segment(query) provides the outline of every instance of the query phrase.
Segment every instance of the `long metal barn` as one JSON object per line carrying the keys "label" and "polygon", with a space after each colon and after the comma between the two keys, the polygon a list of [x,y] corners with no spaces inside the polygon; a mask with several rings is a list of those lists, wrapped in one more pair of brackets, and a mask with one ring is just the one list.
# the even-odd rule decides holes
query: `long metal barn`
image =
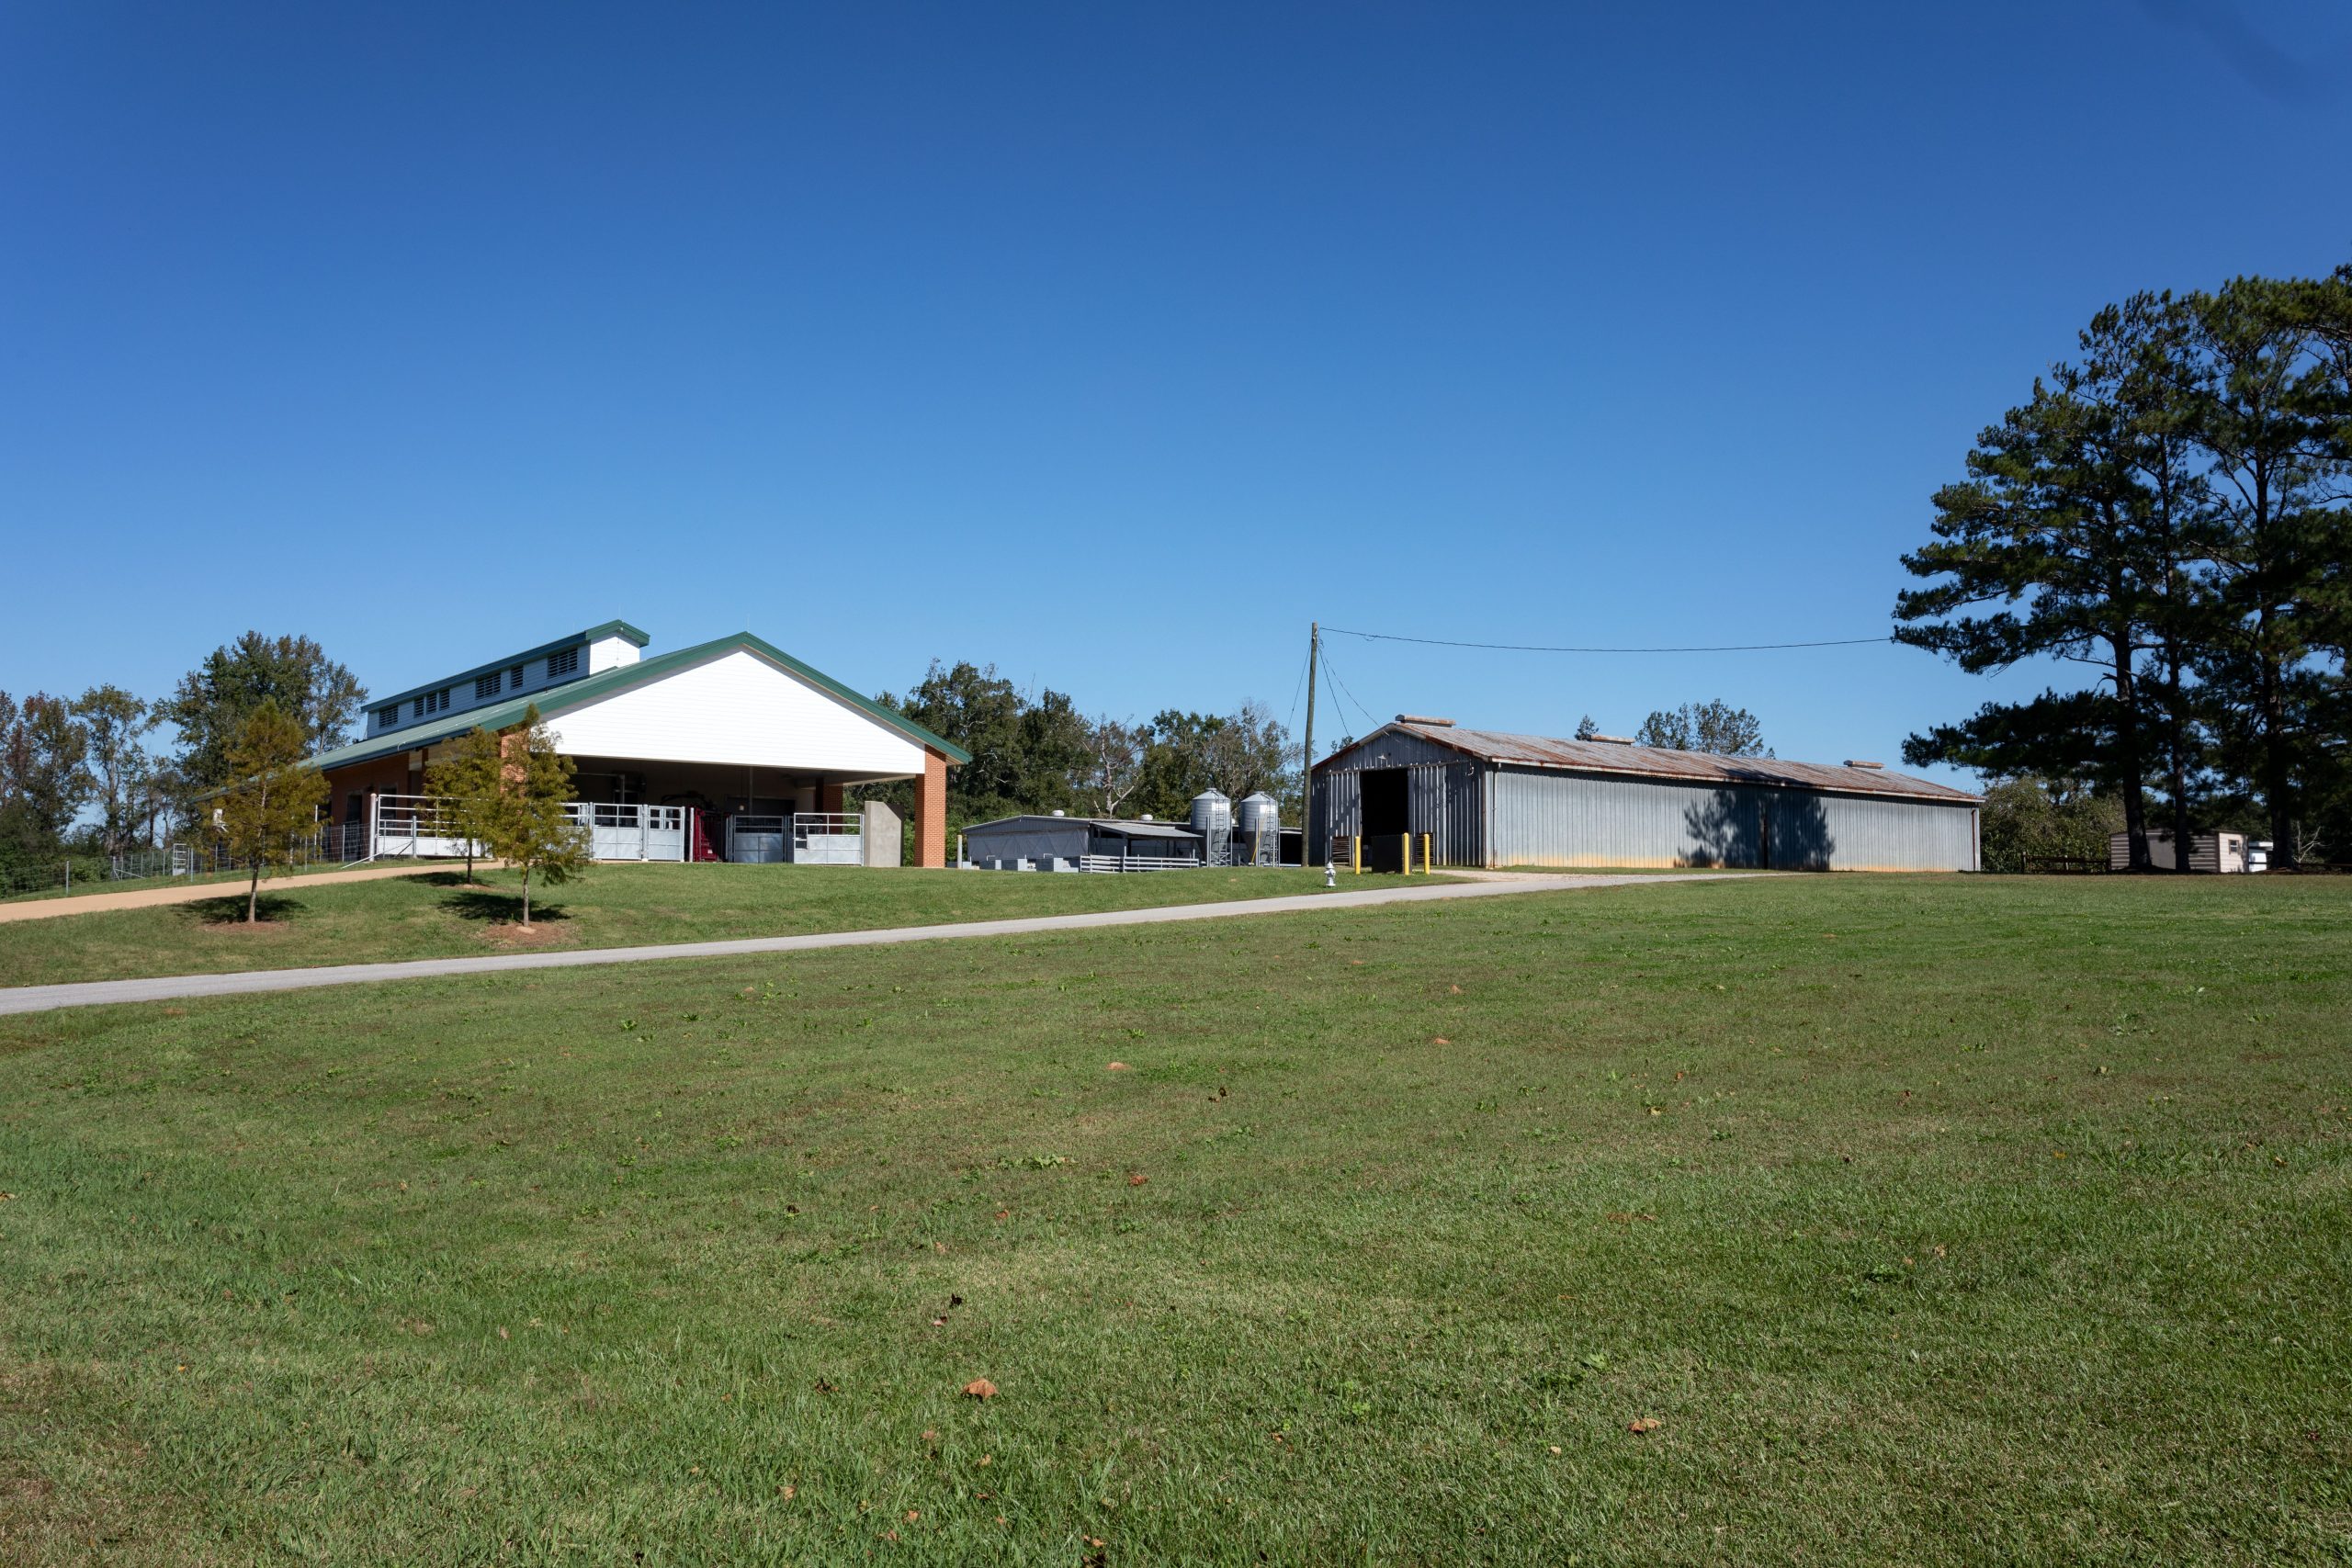
{"label": "long metal barn", "polygon": [[1863,761],[1827,765],[1670,750],[1605,739],[1571,740],[1457,728],[1449,720],[1400,717],[1315,765],[1309,826],[1310,854],[1319,863],[1335,836],[1361,837],[1367,868],[1387,868],[1401,858],[1407,835],[1427,844],[1433,863],[1471,867],[1696,866],[1855,871],[1966,871],[1979,869],[1979,796]]}

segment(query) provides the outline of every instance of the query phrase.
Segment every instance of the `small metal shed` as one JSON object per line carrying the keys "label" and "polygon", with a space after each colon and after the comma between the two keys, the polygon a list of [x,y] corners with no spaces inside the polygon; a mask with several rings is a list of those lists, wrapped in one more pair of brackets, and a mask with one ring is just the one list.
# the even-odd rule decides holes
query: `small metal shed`
{"label": "small metal shed", "polygon": [[[2191,832],[2188,870],[2193,873],[2242,874],[2249,870],[2247,836],[2241,833]],[[2158,828],[2146,830],[2152,869],[2171,872],[2178,867],[2173,830]],[[2118,831],[2110,836],[2109,870],[2125,871],[2131,869],[2129,834]]]}

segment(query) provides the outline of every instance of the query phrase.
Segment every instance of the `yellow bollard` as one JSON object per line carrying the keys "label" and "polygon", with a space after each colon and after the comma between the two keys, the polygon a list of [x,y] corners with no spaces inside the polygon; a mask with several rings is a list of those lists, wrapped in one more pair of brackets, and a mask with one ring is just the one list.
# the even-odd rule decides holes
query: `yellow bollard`
{"label": "yellow bollard", "polygon": [[1354,874],[1362,875],[1362,835],[1351,836],[1351,870]]}
{"label": "yellow bollard", "polygon": [[1412,870],[1412,837],[1409,832],[1402,835],[1402,863],[1405,874],[1410,876]]}

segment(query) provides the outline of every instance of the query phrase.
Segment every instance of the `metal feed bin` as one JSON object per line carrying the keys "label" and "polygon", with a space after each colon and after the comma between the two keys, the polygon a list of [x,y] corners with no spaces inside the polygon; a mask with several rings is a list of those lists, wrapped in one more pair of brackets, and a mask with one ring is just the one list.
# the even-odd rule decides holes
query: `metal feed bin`
{"label": "metal feed bin", "polygon": [[1279,863],[1281,834],[1279,804],[1267,793],[1261,790],[1244,798],[1236,808],[1234,863],[1270,865]]}
{"label": "metal feed bin", "polygon": [[1202,835],[1205,863],[1212,865],[1227,863],[1233,818],[1229,797],[1212,787],[1194,796],[1190,804],[1189,825],[1192,830]]}

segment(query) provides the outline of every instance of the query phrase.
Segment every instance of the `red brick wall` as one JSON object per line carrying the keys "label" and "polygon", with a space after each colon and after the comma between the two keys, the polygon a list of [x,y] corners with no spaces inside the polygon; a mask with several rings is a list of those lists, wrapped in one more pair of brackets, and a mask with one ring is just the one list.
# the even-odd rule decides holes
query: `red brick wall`
{"label": "red brick wall", "polygon": [[[327,773],[329,819],[340,825],[345,823],[347,796],[353,794],[407,794],[412,788],[412,776],[408,771],[406,752]],[[361,820],[365,820],[365,805],[363,797]]]}
{"label": "red brick wall", "polygon": [[918,784],[914,812],[915,865],[926,868],[944,868],[947,762],[942,753],[926,748],[924,773]]}

